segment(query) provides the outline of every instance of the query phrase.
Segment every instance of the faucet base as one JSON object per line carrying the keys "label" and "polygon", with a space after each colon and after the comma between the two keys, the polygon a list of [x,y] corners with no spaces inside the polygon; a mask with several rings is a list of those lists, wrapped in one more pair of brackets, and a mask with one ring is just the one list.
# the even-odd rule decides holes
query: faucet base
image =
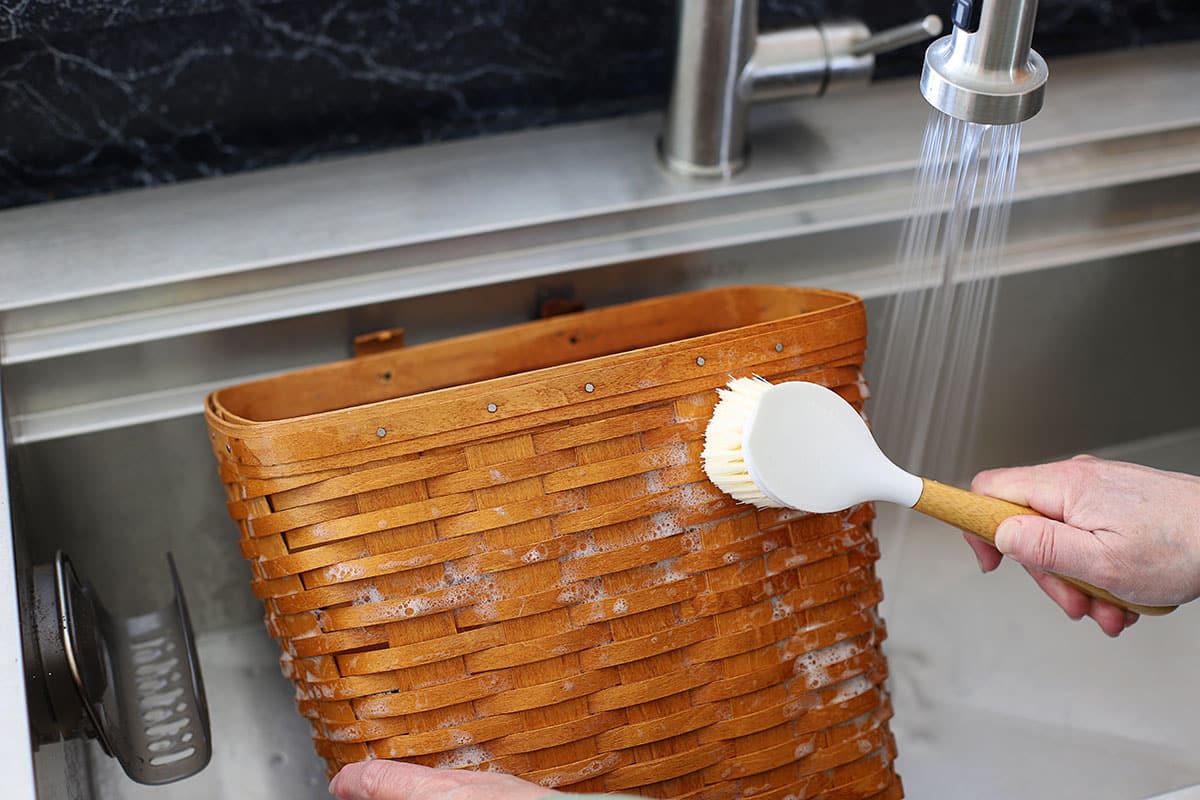
{"label": "faucet base", "polygon": [[709,179],[728,179],[744,168],[748,160],[749,152],[749,147],[744,147],[740,155],[735,158],[727,158],[715,164],[701,164],[671,155],[664,146],[663,136],[658,136],[656,143],[656,147],[659,158],[663,166],[672,173],[688,178]]}

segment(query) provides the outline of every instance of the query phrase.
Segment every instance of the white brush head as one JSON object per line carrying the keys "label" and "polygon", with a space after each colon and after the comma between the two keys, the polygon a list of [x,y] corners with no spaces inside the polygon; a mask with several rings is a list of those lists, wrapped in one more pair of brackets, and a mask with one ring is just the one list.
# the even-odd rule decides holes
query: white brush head
{"label": "white brush head", "polygon": [[862,502],[881,500],[913,506],[922,492],[922,480],[895,466],[879,449],[861,415],[835,392],[817,384],[799,381],[773,385],[759,378],[738,378],[717,392],[720,398],[706,431],[702,461],[707,476],[723,491],[738,500],[761,507],[789,507],[817,513],[840,511]]}
{"label": "white brush head", "polygon": [[773,385],[759,377],[731,379],[727,388],[717,389],[719,399],[705,432],[705,443],[701,456],[703,467],[708,477],[718,488],[738,501],[763,508],[783,506],[760,489],[748,472],[743,445],[744,431],[752,422],[762,397]]}

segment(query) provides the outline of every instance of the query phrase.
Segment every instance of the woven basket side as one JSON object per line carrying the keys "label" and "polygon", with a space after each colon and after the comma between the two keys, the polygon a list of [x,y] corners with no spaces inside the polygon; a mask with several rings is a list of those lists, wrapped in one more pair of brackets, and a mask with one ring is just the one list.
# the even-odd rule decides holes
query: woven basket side
{"label": "woven basket side", "polygon": [[[649,797],[899,797],[881,643],[886,633],[875,609],[882,594],[872,566],[878,555],[868,506],[820,517],[787,510],[756,511],[736,504],[709,484],[698,465],[703,430],[724,375],[695,364],[649,376],[643,389],[573,402],[565,418],[552,402],[510,418],[427,436],[421,450],[411,441],[312,458],[312,448],[291,447],[292,461],[242,457],[256,437],[227,422],[214,426],[214,441],[268,628],[284,650],[281,664],[329,768],[370,757],[402,758],[435,766],[497,769],[575,791],[632,791]],[[807,323],[770,332],[781,348],[734,334],[725,348],[706,346],[710,359],[739,373],[821,381],[860,407],[862,343],[852,326],[815,341]],[[347,419],[302,425],[293,432],[342,435],[362,423]],[[290,447],[275,441],[273,456]]]}

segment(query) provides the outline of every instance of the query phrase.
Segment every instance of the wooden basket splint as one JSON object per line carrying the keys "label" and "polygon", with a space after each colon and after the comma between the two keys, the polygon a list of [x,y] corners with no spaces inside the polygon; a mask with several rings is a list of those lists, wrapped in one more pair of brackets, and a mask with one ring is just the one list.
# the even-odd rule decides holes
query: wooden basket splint
{"label": "wooden basket splint", "polygon": [[435,766],[500,770],[570,791],[621,791],[662,798],[900,798],[886,692],[872,506],[824,516],[736,505],[705,479],[698,455],[718,388],[732,375],[820,381],[862,408],[865,319],[861,302],[849,294],[793,288],[738,287],[649,300],[376,354],[218,391],[206,404],[212,442],[268,628],[283,650],[281,663],[331,773],[345,763],[371,758],[398,758]]}

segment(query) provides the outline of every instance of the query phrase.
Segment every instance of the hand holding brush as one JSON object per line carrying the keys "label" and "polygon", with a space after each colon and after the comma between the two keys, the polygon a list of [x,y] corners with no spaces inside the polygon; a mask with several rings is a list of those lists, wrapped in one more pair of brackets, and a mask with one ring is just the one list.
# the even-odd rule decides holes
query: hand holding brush
{"label": "hand holding brush", "polygon": [[[995,547],[997,530],[1008,520],[1006,531],[1030,518],[1045,519],[1034,508],[955,488],[910,474],[890,461],[879,449],[861,415],[840,396],[819,384],[797,381],[774,385],[759,378],[738,378],[723,390],[707,429],[702,459],[707,476],[721,489],[740,501],[763,507],[789,507],[817,513],[837,512],[863,502],[882,500],[904,505],[960,528],[978,538],[981,544]],[[1174,610],[1175,595],[1163,603],[1158,594],[1126,590],[1123,598],[1070,574],[1087,572],[1087,565],[1074,562],[1062,566],[1051,559],[1050,565],[1035,560],[1035,566],[1053,571],[1053,588],[1067,587],[1097,601],[1134,614],[1162,615]],[[1109,585],[1136,588],[1118,579]],[[1001,535],[999,546],[1007,547],[1007,532]],[[1050,596],[1063,604],[1061,591]]]}

